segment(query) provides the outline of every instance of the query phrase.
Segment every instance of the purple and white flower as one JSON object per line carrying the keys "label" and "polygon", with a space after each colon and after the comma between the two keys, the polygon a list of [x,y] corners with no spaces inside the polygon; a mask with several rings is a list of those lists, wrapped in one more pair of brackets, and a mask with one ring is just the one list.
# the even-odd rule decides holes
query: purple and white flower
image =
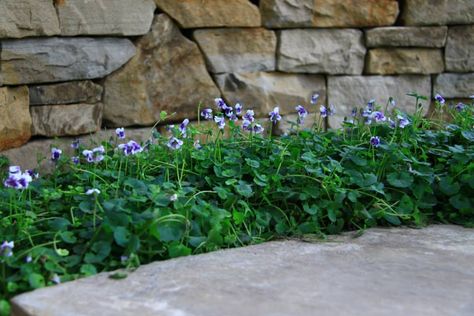
{"label": "purple and white flower", "polygon": [[233,114],[233,108],[229,106],[225,106],[223,109],[225,116],[229,117],[230,118]]}
{"label": "purple and white flower", "polygon": [[264,128],[259,124],[254,124],[253,128],[253,132],[256,134],[261,134],[264,130]]}
{"label": "purple and white flower", "polygon": [[308,111],[301,105],[297,105],[295,109],[296,109],[298,116],[297,123],[299,124],[303,124],[304,122],[304,120],[308,114]]}
{"label": "purple and white flower", "polygon": [[328,114],[328,116],[332,116],[336,114],[336,110],[334,105],[332,104],[330,104]]}
{"label": "purple and white flower", "polygon": [[99,194],[102,192],[98,189],[94,188],[87,190],[85,194],[88,195]]}
{"label": "purple and white flower", "polygon": [[227,106],[227,105],[223,99],[221,98],[215,98],[215,100],[214,100],[216,105],[219,109],[224,110]]}
{"label": "purple and white flower", "polygon": [[77,165],[78,164],[80,163],[80,158],[77,156],[73,156],[71,159],[71,161],[72,163]]}
{"label": "purple and white flower", "polygon": [[354,107],[351,112],[351,117],[356,117],[358,113],[358,111],[356,107]]}
{"label": "purple and white flower", "polygon": [[253,110],[247,110],[243,118],[245,120],[250,121],[248,122],[252,122],[256,119],[254,119],[254,115],[255,115]]}
{"label": "purple and white flower", "polygon": [[215,123],[216,122],[219,129],[224,129],[225,125],[226,125],[225,120],[225,118],[221,116],[215,116],[214,119]]}
{"label": "purple and white flower", "polygon": [[13,255],[14,241],[4,241],[0,246],[0,256],[6,257],[10,257]]}
{"label": "purple and white flower", "polygon": [[103,160],[104,159],[105,149],[102,145],[93,149],[92,150],[94,158],[94,162],[99,162]]}
{"label": "purple and white flower", "polygon": [[176,138],[177,137],[171,137],[167,145],[170,149],[174,150],[178,150],[183,144],[183,141]]}
{"label": "purple and white flower", "polygon": [[435,100],[440,104],[442,105],[445,104],[445,100],[440,94],[436,94],[435,96]]}
{"label": "purple and white flower", "polygon": [[252,127],[251,124],[253,123],[248,120],[245,119],[243,120],[242,129],[248,131],[252,131]]}
{"label": "purple and white flower", "polygon": [[326,118],[328,115],[328,108],[327,110],[326,106],[322,105],[320,107],[320,116],[324,118]]}
{"label": "purple and white flower", "polygon": [[27,174],[33,179],[38,179],[39,177],[39,173],[32,169],[28,169],[24,172]]}
{"label": "purple and white flower", "polygon": [[401,115],[397,115],[398,122],[398,126],[403,129],[404,128],[410,124],[410,121],[405,117]]}
{"label": "purple and white flower", "polygon": [[82,155],[86,158],[87,162],[91,163],[94,162],[94,155],[93,151],[89,150],[83,150]]}
{"label": "purple and white flower", "polygon": [[371,113],[371,119],[374,119],[378,124],[378,122],[382,122],[386,121],[386,118],[383,113],[379,111],[376,111]]}
{"label": "purple and white flower", "polygon": [[4,181],[4,186],[8,188],[20,189],[24,189],[28,188],[29,184],[33,181],[33,177],[34,177],[38,175],[33,173],[35,172],[30,173],[30,169],[22,173],[20,167],[18,166],[12,166],[10,167],[9,168],[9,174],[8,178]]}
{"label": "purple and white flower", "polygon": [[396,127],[396,123],[390,118],[388,118],[389,126],[390,128],[394,129]]}
{"label": "purple and white flower", "polygon": [[396,102],[394,98],[393,97],[389,97],[389,104],[391,107],[395,107],[396,106]]}
{"label": "purple and white flower", "polygon": [[311,100],[310,103],[314,105],[316,104],[320,96],[318,93],[316,93],[311,96]]}
{"label": "purple and white flower", "polygon": [[279,121],[280,121],[282,117],[281,116],[279,113],[279,107],[275,107],[269,114],[269,118],[272,123],[275,124]]}
{"label": "purple and white flower", "polygon": [[51,281],[55,284],[60,284],[61,282],[61,280],[59,276],[57,275],[59,274],[54,273],[52,276]]}
{"label": "purple and white flower", "polygon": [[202,145],[200,144],[200,140],[195,140],[193,144],[194,148],[197,150],[198,150],[202,149]]}
{"label": "purple and white flower", "polygon": [[71,144],[71,148],[75,149],[79,149],[80,144],[80,140],[79,139],[75,139]]}
{"label": "purple and white flower", "polygon": [[51,160],[55,162],[59,160],[61,156],[62,152],[62,150],[57,148],[54,148],[54,146],[51,150]]}
{"label": "purple and white flower", "polygon": [[236,103],[234,107],[235,111],[235,113],[236,115],[241,116],[242,114],[242,105],[240,103]]}
{"label": "purple and white flower", "polygon": [[186,134],[187,126],[189,123],[189,119],[186,118],[180,125],[179,128],[180,131],[182,136],[185,137],[186,137]]}
{"label": "purple and white flower", "polygon": [[368,103],[367,105],[367,109],[371,111],[375,110],[374,109],[375,103],[375,99],[371,99]]}
{"label": "purple and white flower", "polygon": [[229,118],[229,120],[234,122],[238,121],[238,119],[237,115],[233,113]]}
{"label": "purple and white flower", "polygon": [[381,141],[379,137],[377,136],[372,136],[370,139],[370,144],[374,147],[376,148],[380,146]]}
{"label": "purple and white flower", "polygon": [[122,128],[117,128],[115,131],[116,134],[119,139],[125,139],[126,135],[125,134],[125,130],[122,126]]}
{"label": "purple and white flower", "polygon": [[213,112],[212,109],[208,108],[206,109],[205,109],[201,112],[201,116],[206,120],[212,120],[213,118],[213,114],[212,116]]}
{"label": "purple and white flower", "polygon": [[466,106],[464,103],[460,102],[455,106],[456,111],[460,112],[463,111]]}
{"label": "purple and white flower", "polygon": [[10,166],[9,169],[9,175],[17,175],[21,174],[21,170],[20,166]]}
{"label": "purple and white flower", "polygon": [[134,155],[143,152],[143,148],[137,142],[133,140],[132,140],[125,144],[121,144],[117,147],[121,150],[122,150],[125,155],[125,156]]}

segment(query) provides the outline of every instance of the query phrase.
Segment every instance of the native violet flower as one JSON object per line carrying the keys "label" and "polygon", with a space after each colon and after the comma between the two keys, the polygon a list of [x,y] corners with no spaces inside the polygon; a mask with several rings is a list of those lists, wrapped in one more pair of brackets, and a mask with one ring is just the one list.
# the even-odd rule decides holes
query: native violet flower
{"label": "native violet flower", "polygon": [[324,118],[326,118],[328,116],[328,112],[327,108],[323,105],[321,105],[320,108],[320,116]]}
{"label": "native violet flower", "polygon": [[466,106],[464,103],[460,102],[455,106],[456,111],[460,112],[463,111]]}
{"label": "native violet flower", "polygon": [[256,119],[254,119],[254,115],[255,115],[253,110],[247,110],[243,118],[245,120],[250,121],[248,122],[252,122]]}
{"label": "native violet flower", "polygon": [[17,175],[21,174],[21,170],[20,166],[10,166],[9,169],[9,175]]}
{"label": "native violet flower", "polygon": [[187,126],[189,123],[189,119],[186,118],[180,125],[179,128],[180,131],[182,136],[185,137],[186,137],[186,132]]}
{"label": "native violet flower", "polygon": [[225,118],[220,116],[216,116],[215,115],[214,120],[217,124],[219,129],[224,129],[225,125]]}
{"label": "native violet flower", "polygon": [[143,152],[143,149],[136,141],[132,140],[128,142],[129,143],[119,145],[118,148],[121,149],[126,156],[133,155]]}
{"label": "native violet flower", "polygon": [[51,160],[55,162],[58,161],[62,153],[62,150],[57,148],[54,148],[54,146],[51,150]]}
{"label": "native violet flower", "polygon": [[102,192],[98,189],[94,188],[87,190],[85,194],[88,195],[99,194]]}
{"label": "native violet flower", "polygon": [[219,109],[224,110],[227,106],[225,102],[222,98],[217,98],[214,100],[216,105]]}
{"label": "native violet flower", "polygon": [[351,116],[354,117],[356,117],[358,112],[357,108],[355,107],[354,107],[351,112]]}
{"label": "native violet flower", "polygon": [[396,102],[394,98],[390,97],[389,98],[389,104],[391,107],[395,107],[396,106]]}
{"label": "native violet flower", "polygon": [[71,161],[72,163],[77,165],[78,164],[80,163],[80,158],[77,156],[73,156],[71,159]]}
{"label": "native violet flower", "polygon": [[38,179],[39,177],[39,173],[34,170],[30,169],[28,169],[24,172],[27,174],[33,179]]}
{"label": "native violet flower", "polygon": [[115,131],[116,134],[119,139],[125,139],[126,135],[125,137],[125,130],[122,126],[122,128],[117,128]]}
{"label": "native violet flower", "polygon": [[75,139],[71,144],[71,148],[75,149],[79,149],[80,144],[80,140],[79,139]]}
{"label": "native violet flower", "polygon": [[318,93],[316,93],[311,96],[311,100],[310,103],[314,105],[316,104],[320,96]]}
{"label": "native violet flower", "polygon": [[32,176],[29,171],[22,173],[20,167],[18,166],[13,166],[9,167],[9,174],[8,178],[4,181],[4,186],[8,188],[21,189],[26,189],[33,180],[34,174]]}
{"label": "native violet flower", "polygon": [[238,104],[235,104],[234,108],[235,110],[235,114],[239,116],[241,116],[242,112],[242,105],[240,103],[236,103]]}
{"label": "native violet flower", "polygon": [[213,119],[213,115],[211,114],[213,114],[212,109],[208,108],[206,109],[205,109],[201,112],[201,116],[206,120],[211,120]]}
{"label": "native violet flower", "polygon": [[100,146],[93,149],[92,150],[94,158],[94,162],[99,162],[103,160],[104,159],[105,149],[103,146]]}
{"label": "native violet flower", "polygon": [[60,284],[61,282],[61,280],[59,276],[57,275],[59,274],[54,273],[51,279],[51,281],[55,284]]}
{"label": "native violet flower", "polygon": [[295,108],[298,114],[298,118],[297,123],[299,124],[303,124],[304,122],[304,120],[308,114],[308,112],[303,106],[299,105]]}
{"label": "native violet flower", "polygon": [[374,147],[376,148],[379,147],[381,142],[379,137],[378,136],[374,136],[370,138],[370,144]]}
{"label": "native violet flower", "polygon": [[167,145],[170,149],[174,150],[178,150],[183,144],[183,141],[176,138],[177,137],[172,137],[169,141]]}
{"label": "native violet flower", "polygon": [[401,115],[397,115],[398,122],[398,126],[403,129],[404,128],[410,124],[410,121],[406,118]]}
{"label": "native violet flower", "polygon": [[4,257],[10,257],[13,255],[14,241],[4,241],[0,246],[0,255]]}
{"label": "native violet flower", "polygon": [[203,149],[202,148],[202,147],[200,143],[200,140],[195,140],[193,144],[194,148],[197,150]]}
{"label": "native violet flower", "polygon": [[328,114],[328,116],[332,116],[336,114],[336,110],[334,105],[330,104]]}
{"label": "native violet flower", "polygon": [[94,162],[94,155],[93,151],[89,150],[83,150],[82,155],[86,158],[87,162],[91,163]]}
{"label": "native violet flower", "polygon": [[167,125],[166,128],[167,131],[170,132],[174,129],[175,125]]}
{"label": "native violet flower", "polygon": [[242,128],[247,131],[252,131],[252,127],[251,125],[252,123],[248,120],[244,119],[243,121]]}
{"label": "native violet flower", "polygon": [[225,105],[227,106],[224,106],[222,110],[224,111],[225,116],[226,116],[230,118],[233,114],[233,108],[229,106]]}
{"label": "native violet flower", "polygon": [[371,111],[375,110],[374,109],[375,103],[375,99],[371,99],[368,103],[367,105],[367,109]]}
{"label": "native violet flower", "polygon": [[392,129],[396,127],[396,123],[390,118],[388,118],[388,120],[390,128],[392,128]]}
{"label": "native violet flower", "polygon": [[253,127],[253,132],[256,134],[261,134],[264,130],[264,128],[259,124],[255,124]]}
{"label": "native violet flower", "polygon": [[269,118],[272,123],[275,124],[279,121],[280,121],[282,117],[281,116],[279,113],[279,107],[275,107],[269,114]]}
{"label": "native violet flower", "polygon": [[383,113],[379,111],[374,111],[376,112],[372,112],[371,117],[371,119],[373,119],[377,122],[382,122],[386,121],[386,118]]}
{"label": "native violet flower", "polygon": [[441,105],[445,104],[445,100],[440,94],[436,94],[435,96],[435,100],[441,104]]}

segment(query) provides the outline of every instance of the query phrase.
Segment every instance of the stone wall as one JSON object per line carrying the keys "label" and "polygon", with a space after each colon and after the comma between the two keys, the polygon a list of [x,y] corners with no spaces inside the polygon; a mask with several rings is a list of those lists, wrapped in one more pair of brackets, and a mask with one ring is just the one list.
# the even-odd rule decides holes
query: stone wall
{"label": "stone wall", "polygon": [[282,114],[291,114],[297,104],[308,104],[310,95],[316,91],[321,95],[320,102],[335,105],[338,109],[330,124],[335,127],[353,107],[365,105],[369,99],[375,98],[379,104],[385,104],[389,97],[394,97],[399,107],[407,111],[414,111],[414,101],[405,94],[415,91],[428,97],[440,93],[451,100],[465,99],[474,94],[474,0],[464,0],[169,0],[0,0],[0,151],[10,157],[37,157],[28,153],[28,148],[42,149],[47,154],[51,141],[43,138],[72,137],[94,133],[105,127],[141,127],[153,125],[163,110],[174,114],[173,120],[196,119],[197,104],[212,105],[215,97],[221,96],[231,103],[240,102],[253,107],[262,118],[276,105],[280,105]]}

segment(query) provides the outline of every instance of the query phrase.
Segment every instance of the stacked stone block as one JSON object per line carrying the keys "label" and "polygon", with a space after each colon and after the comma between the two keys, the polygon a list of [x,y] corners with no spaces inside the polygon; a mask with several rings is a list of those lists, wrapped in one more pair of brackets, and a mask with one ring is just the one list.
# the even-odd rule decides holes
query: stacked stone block
{"label": "stacked stone block", "polygon": [[474,94],[474,1],[470,0],[297,0],[172,0],[1,0],[0,8],[0,151],[25,144],[31,137],[42,136],[50,137],[87,135],[106,127],[153,126],[162,110],[173,114],[173,120],[179,121],[187,117],[195,120],[198,104],[212,107],[214,98],[221,96],[232,105],[239,101],[263,118],[276,106],[280,106],[282,114],[292,117],[296,104],[306,105],[313,114],[319,107],[309,105],[310,94],[320,93],[319,104],[336,105],[337,115],[331,118],[330,126],[337,127],[354,106],[364,106],[372,97],[380,104],[385,104],[389,97],[394,97],[400,109],[409,112],[415,111],[414,100],[406,94],[413,92],[432,97],[439,92],[451,101],[465,100]]}

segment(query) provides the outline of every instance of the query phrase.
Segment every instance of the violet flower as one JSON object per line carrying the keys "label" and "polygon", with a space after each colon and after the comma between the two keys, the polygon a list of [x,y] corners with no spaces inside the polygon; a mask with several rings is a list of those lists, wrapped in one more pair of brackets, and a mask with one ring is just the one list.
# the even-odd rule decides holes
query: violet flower
{"label": "violet flower", "polygon": [[330,104],[328,114],[328,116],[332,116],[336,114],[336,110],[334,105],[332,104]]}
{"label": "violet flower", "polygon": [[80,144],[80,140],[79,139],[75,139],[71,144],[71,148],[75,149],[79,149]]}
{"label": "violet flower", "polygon": [[10,257],[13,255],[14,241],[4,241],[0,246],[0,256],[6,257]]}
{"label": "violet flower", "polygon": [[398,126],[403,129],[404,128],[411,123],[410,122],[407,118],[406,118],[401,115],[397,115],[398,122]]}
{"label": "violet flower", "polygon": [[264,128],[259,124],[255,124],[253,128],[253,132],[256,134],[261,134],[264,130]]}
{"label": "violet flower", "polygon": [[125,139],[126,135],[125,137],[125,130],[122,126],[122,128],[117,128],[115,131],[116,134],[119,139]]}
{"label": "violet flower", "polygon": [[354,107],[351,112],[351,116],[354,117],[356,117],[358,112],[357,108],[355,107]]}
{"label": "violet flower", "polygon": [[183,144],[183,141],[176,138],[177,137],[172,137],[169,141],[167,145],[170,149],[174,150],[178,150]]}
{"label": "violet flower", "polygon": [[17,166],[13,166],[9,168],[9,175],[7,179],[6,178],[3,185],[7,188],[13,188],[18,190],[22,189],[26,189],[33,180],[34,174],[32,176],[29,171],[27,171],[23,173],[21,173],[21,169]]}
{"label": "violet flower", "polygon": [[445,104],[445,100],[440,94],[436,94],[435,96],[435,100],[441,104],[441,105]]}
{"label": "violet flower", "polygon": [[310,103],[314,105],[316,104],[320,96],[318,93],[316,93],[311,96],[311,100]]}
{"label": "violet flower", "polygon": [[372,136],[370,139],[370,144],[374,147],[376,148],[379,147],[381,142],[379,137],[377,136]]}
{"label": "violet flower", "polygon": [[304,120],[308,114],[308,112],[303,106],[299,105],[295,108],[298,114],[298,121],[297,119],[298,124],[303,124],[304,122]]}
{"label": "violet flower", "polygon": [[80,163],[80,158],[77,156],[73,156],[71,159],[71,161],[72,163],[77,165],[78,164]]}
{"label": "violet flower", "polygon": [[17,175],[21,174],[21,170],[20,166],[10,166],[9,169],[9,175]]}
{"label": "violet flower", "polygon": [[242,128],[247,131],[252,131],[252,127],[251,125],[252,123],[248,120],[244,119],[243,121]]}
{"label": "violet flower", "polygon": [[214,120],[217,124],[219,129],[224,129],[225,125],[225,118],[220,116],[216,116],[215,115]]}
{"label": "violet flower", "polygon": [[234,107],[235,110],[235,114],[239,116],[241,116],[242,112],[242,105],[240,103],[236,103]]}
{"label": "violet flower", "polygon": [[54,146],[51,150],[51,159],[54,163],[55,162],[59,160],[62,153],[62,150],[57,148],[54,148]]}
{"label": "violet flower", "polygon": [[193,144],[194,148],[197,150],[203,149],[202,148],[202,147],[200,143],[200,140],[195,140]]}
{"label": "violet flower", "polygon": [[134,140],[130,140],[128,143],[124,144],[121,144],[117,147],[121,150],[122,150],[125,155],[125,156],[134,155],[143,152],[143,148],[135,141]]}
{"label": "violet flower", "polygon": [[367,109],[371,111],[375,110],[374,109],[375,103],[375,99],[371,99],[368,103],[367,105]]}
{"label": "violet flower", "polygon": [[254,115],[255,115],[253,110],[247,110],[243,118],[245,120],[250,121],[248,122],[252,122],[256,119],[254,119]]}
{"label": "violet flower", "polygon": [[189,119],[186,118],[180,125],[179,128],[180,131],[182,136],[185,137],[186,137],[186,134],[187,126],[189,123]]}
{"label": "violet flower", "polygon": [[371,119],[374,119],[378,124],[378,122],[382,122],[386,121],[386,118],[383,113],[379,111],[376,111],[371,113]]}
{"label": "violet flower", "polygon": [[94,162],[94,152],[90,150],[83,150],[82,155],[86,158],[87,162],[91,163]]}
{"label": "violet flower", "polygon": [[279,121],[280,121],[282,117],[281,116],[279,113],[279,107],[275,107],[269,114],[269,118],[272,123],[275,124]]}
{"label": "violet flower", "polygon": [[201,112],[201,116],[206,120],[211,120],[213,119],[212,110],[213,109],[208,108],[206,109],[205,109]]}
{"label": "violet flower", "polygon": [[219,109],[224,110],[227,106],[225,102],[222,98],[217,98],[214,100],[216,105]]}
{"label": "violet flower", "polygon": [[460,112],[463,111],[466,106],[464,103],[460,102],[455,106],[456,111]]}
{"label": "violet flower", "polygon": [[322,105],[320,107],[320,116],[324,118],[326,118],[328,115],[328,108],[327,110],[326,106]]}

